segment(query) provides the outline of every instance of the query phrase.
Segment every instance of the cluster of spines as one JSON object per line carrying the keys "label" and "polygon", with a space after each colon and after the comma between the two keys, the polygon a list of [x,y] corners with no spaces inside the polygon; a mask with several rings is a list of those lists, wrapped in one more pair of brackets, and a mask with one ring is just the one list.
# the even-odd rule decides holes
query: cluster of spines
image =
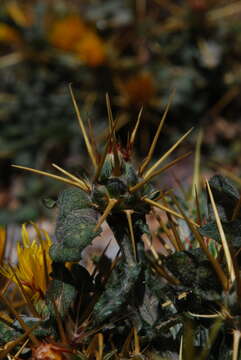
{"label": "cluster of spines", "polygon": [[[94,175],[92,181],[86,180],[72,174],[56,164],[51,165],[66,177],[31,168],[17,165],[11,165],[14,167],[32,172],[37,174],[46,176],[79,188],[88,194],[92,193],[93,185],[99,183],[107,157],[112,155],[113,163],[112,174],[117,177],[121,173],[120,168],[119,152],[123,158],[130,159],[135,141],[137,132],[141,121],[142,109],[140,111],[134,128],[129,137],[126,147],[122,150],[117,141],[116,136],[117,121],[113,119],[109,96],[106,94],[106,100],[109,124],[109,133],[104,152],[102,156],[97,155],[96,147],[93,139],[90,140],[75,99],[71,85],[69,87],[71,96],[78,120],[84,139],[87,150],[92,164],[94,168]],[[137,171],[138,179],[137,183],[129,186],[128,191],[132,194],[142,188],[155,177],[164,171],[173,166],[180,161],[190,155],[190,152],[180,156],[174,160],[160,168],[159,167],[185,139],[190,133],[192,129],[188,131],[165,153],[148,169],[147,168],[152,160],[155,148],[172,100],[174,93],[172,93],[170,97],[164,113],[159,124],[155,135],[147,155]],[[172,209],[158,202],[158,198],[154,200],[144,195],[141,200],[151,206],[156,207],[170,214],[183,219],[183,215]],[[103,211],[95,230],[97,231],[100,226],[110,213],[115,205],[118,203],[118,199],[113,198],[109,198],[106,207]],[[198,224],[193,222],[194,226]],[[164,192],[160,191],[161,195]],[[93,204],[94,208],[97,205]]]}

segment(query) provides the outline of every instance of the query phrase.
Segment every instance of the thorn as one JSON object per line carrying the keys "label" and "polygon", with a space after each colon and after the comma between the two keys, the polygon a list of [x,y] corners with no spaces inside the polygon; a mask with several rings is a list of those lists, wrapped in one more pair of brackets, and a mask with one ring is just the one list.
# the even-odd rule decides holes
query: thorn
{"label": "thorn", "polygon": [[134,212],[134,210],[124,210],[124,211],[126,214],[128,222],[128,224],[130,232],[132,245],[135,262],[136,260],[137,262],[136,247],[134,235],[132,220],[131,216]]}
{"label": "thorn", "polygon": [[[187,292],[184,292],[177,296],[177,299],[180,300],[187,297],[189,293],[190,295],[191,291]],[[169,300],[161,304],[161,307],[164,308],[174,304],[171,300]]]}
{"label": "thorn", "polygon": [[103,334],[102,333],[98,333],[98,345],[99,351],[98,356],[99,354],[98,359],[98,360],[102,360],[103,356],[104,342]]}
{"label": "thorn", "polygon": [[194,317],[207,318],[219,318],[220,316],[220,314],[219,313],[215,314],[196,314],[189,311],[188,310],[188,314]]}
{"label": "thorn", "polygon": [[223,247],[225,256],[226,258],[229,275],[232,282],[235,280],[235,275],[234,266],[231,255],[227,240],[224,232],[220,218],[211,189],[207,179],[205,179],[206,184],[211,203],[213,210],[217,226],[219,232]]}
{"label": "thorn", "polygon": [[192,197],[194,197],[195,191],[195,187],[198,195],[200,188],[200,163],[201,151],[201,147],[203,136],[203,132],[201,128],[198,133],[197,139],[195,152],[194,167],[193,179],[192,188]]}
{"label": "thorn", "polygon": [[52,166],[67,176],[71,179],[78,183],[79,183],[79,185],[83,187],[83,189],[84,187],[86,192],[90,192],[91,190],[90,186],[84,182],[84,181],[70,173],[57,165],[53,163],[52,162]]}
{"label": "thorn", "polygon": [[37,323],[32,327],[27,330],[29,331],[27,331],[17,339],[13,341],[9,342],[5,345],[4,350],[1,350],[0,353],[0,359],[6,359],[6,357],[11,351],[13,349],[19,344],[20,344],[28,335],[30,339],[30,336],[31,332],[35,330],[39,325],[41,323]]}
{"label": "thorn", "polygon": [[195,196],[196,209],[197,213],[197,221],[200,226],[201,226],[202,222],[201,215],[200,205],[198,195],[197,187],[194,184]]}
{"label": "thorn", "polygon": [[140,342],[137,331],[136,327],[133,328],[134,336],[134,356],[136,356],[141,355],[142,357],[141,353]]}
{"label": "thorn", "polygon": [[93,182],[95,182],[97,181],[99,176],[105,160],[108,153],[109,148],[112,140],[112,137],[117,125],[117,121],[115,121],[112,128],[107,140],[104,153],[99,164],[97,169],[96,172]]}
{"label": "thorn", "polygon": [[[142,198],[142,200],[149,204],[158,208],[166,212],[179,218],[183,220],[185,220],[184,216],[182,214],[178,213],[175,211],[169,208],[154,201],[150,199],[146,198]],[[199,227],[199,225],[193,221],[192,220],[188,220],[196,227]]]}
{"label": "thorn", "polygon": [[[109,136],[110,134],[115,139],[116,137],[115,131],[114,129],[113,133],[112,132],[112,130],[114,123],[112,111],[110,102],[110,98],[108,93],[106,93],[106,103],[108,116],[109,126]],[[113,141],[116,142],[115,140]],[[111,133],[113,134],[112,135],[111,134]]]}
{"label": "thorn", "polygon": [[[106,102],[108,115],[109,125],[109,131],[110,141],[112,144],[113,151],[114,155],[114,167],[113,172],[115,176],[121,176],[120,163],[116,146],[117,143],[115,129],[116,131],[116,125],[114,128],[114,123],[112,111],[110,102],[110,98],[107,92],[106,97]],[[112,131],[113,128],[113,133]]]}
{"label": "thorn", "polygon": [[90,157],[93,165],[96,170],[97,167],[97,161],[95,157],[94,151],[87,135],[87,133],[82,119],[80,113],[78,106],[73,93],[72,86],[73,85],[69,84],[69,89],[72,100],[75,110],[79,124],[80,127],[83,135],[87,150]]}
{"label": "thorn", "polygon": [[180,284],[180,281],[172,275],[166,271],[164,267],[162,266],[162,262],[156,250],[152,244],[150,240],[146,234],[141,238],[146,246],[149,247],[150,250],[158,266],[156,269],[161,276],[165,278],[168,281],[173,284],[178,285]]}
{"label": "thorn", "polygon": [[[168,169],[172,167],[182,160],[188,157],[192,154],[192,151],[189,152],[185,154],[181,155],[174,160],[169,163],[160,169],[156,170],[157,171],[153,171],[153,173],[149,175],[148,180],[149,178],[149,180],[163,172]],[[145,179],[145,176],[144,177]]]}
{"label": "thorn", "polygon": [[115,199],[109,198],[108,201],[107,207],[105,209],[102,215],[99,219],[94,229],[95,233],[98,230],[101,225],[105,220],[111,211],[112,209],[118,201],[119,200]]}
{"label": "thorn", "polygon": [[155,199],[156,203],[159,199],[160,200],[166,196],[171,192],[174,190],[171,188],[167,190],[163,190],[163,192],[161,189],[154,192],[160,192],[160,195],[157,197]]}
{"label": "thorn", "polygon": [[13,323],[14,323],[14,319],[12,319],[5,313],[7,312],[0,312],[0,321],[5,323],[7,326],[12,327]]}
{"label": "thorn", "polygon": [[22,352],[28,343],[29,341],[29,339],[27,339],[20,348],[17,352],[13,357],[12,360],[16,360],[19,359],[19,354],[20,356]]}
{"label": "thorn", "polygon": [[129,140],[130,148],[134,147],[133,146],[135,141],[136,135],[140,122],[143,111],[143,107],[142,106],[139,112],[137,120],[134,128],[131,134],[130,141]]}
{"label": "thorn", "polygon": [[35,173],[41,175],[49,177],[62,182],[75,186],[80,188],[84,191],[87,192],[86,188],[84,188],[78,183],[74,181],[72,181],[63,177],[58,176],[53,174],[38,170],[31,168],[30,168],[23,166],[15,165],[11,165],[12,167],[24,170]]}
{"label": "thorn", "polygon": [[16,318],[21,326],[25,331],[29,333],[29,336],[33,343],[37,346],[41,343],[39,341],[37,338],[34,334],[31,334],[31,330],[30,329],[27,325],[22,319],[21,317],[10,302],[9,303],[8,299],[1,294],[0,293],[0,298],[2,301],[13,314]]}
{"label": "thorn", "polygon": [[161,120],[159,124],[158,128],[153,140],[146,158],[145,159],[139,170],[139,174],[141,175],[144,171],[147,165],[148,165],[152,158],[153,153],[155,149],[156,144],[161,130],[163,126],[172,101],[175,93],[175,91],[174,89],[169,97],[168,103],[165,110]]}
{"label": "thorn", "polygon": [[233,349],[232,354],[233,352],[232,357],[233,360],[238,360],[240,355],[239,356],[240,352],[239,345],[240,344],[241,334],[240,330],[236,329],[233,329],[232,333],[233,335],[233,342],[232,351]]}
{"label": "thorn", "polygon": [[56,319],[59,332],[60,338],[62,342],[62,344],[67,345],[68,343],[68,342],[64,329],[63,323],[57,306],[56,301],[53,300],[52,303],[54,308],[55,316]]}
{"label": "thorn", "polygon": [[182,136],[167,152],[157,161],[156,162],[145,174],[144,177],[145,178],[152,174],[153,171],[169,156],[178,146],[190,133],[193,129],[192,127],[191,129]]}
{"label": "thorn", "polygon": [[[175,251],[179,251],[180,249],[178,244],[174,235],[171,231],[167,225],[159,214],[155,214],[158,221],[162,230],[166,234],[168,241],[164,240],[165,239],[160,238],[160,241],[164,246],[168,253],[173,253],[173,249],[169,246],[172,245],[175,250]],[[170,214],[166,213],[166,214],[167,215],[169,222],[171,218]],[[169,226],[169,223],[168,224]]]}
{"label": "thorn", "polygon": [[1,294],[4,295],[7,291],[12,281],[10,280],[12,279],[7,279],[7,282],[6,283],[1,290]]}
{"label": "thorn", "polygon": [[192,152],[189,152],[185,154],[180,156],[171,162],[160,169],[157,170],[152,173],[148,176],[144,177],[144,180],[129,188],[129,192],[133,192],[137,190],[143,186],[148,182],[154,177],[158,175],[166,170],[171,167],[177,164],[178,162],[191,155]]}
{"label": "thorn", "polygon": [[205,243],[202,236],[201,235],[193,224],[193,222],[186,216],[175,197],[172,193],[170,195],[173,201],[177,207],[188,225],[190,229],[194,235],[200,246],[207,256],[207,257],[212,265],[225,291],[228,289],[228,280],[223,270],[218,261],[215,257],[213,257]]}
{"label": "thorn", "polygon": [[183,334],[181,337],[179,351],[179,360],[183,360]]}
{"label": "thorn", "polygon": [[147,246],[148,247],[149,247],[152,254],[154,258],[158,264],[159,265],[163,264],[162,263],[161,259],[160,259],[158,254],[156,250],[147,236],[143,236],[143,241]]}
{"label": "thorn", "polygon": [[177,251],[184,251],[185,249],[185,248],[181,240],[178,232],[176,228],[176,226],[171,216],[169,215],[171,214],[166,213],[168,218],[171,229],[173,233],[174,237],[176,241],[177,247]]}

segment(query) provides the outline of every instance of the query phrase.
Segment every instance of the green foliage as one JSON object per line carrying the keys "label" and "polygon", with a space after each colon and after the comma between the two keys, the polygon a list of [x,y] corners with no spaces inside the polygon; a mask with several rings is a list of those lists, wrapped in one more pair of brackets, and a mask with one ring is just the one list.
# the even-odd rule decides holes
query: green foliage
{"label": "green foliage", "polygon": [[[218,209],[220,217],[222,221],[226,222],[230,221],[234,212],[235,206],[239,199],[239,193],[237,189],[231,184],[229,180],[224,177],[220,175],[215,175],[210,181],[210,186],[212,190],[216,205]],[[210,220],[214,220],[214,216],[213,214],[211,205],[209,203],[209,216]],[[240,217],[241,213],[240,210],[236,217]]]}

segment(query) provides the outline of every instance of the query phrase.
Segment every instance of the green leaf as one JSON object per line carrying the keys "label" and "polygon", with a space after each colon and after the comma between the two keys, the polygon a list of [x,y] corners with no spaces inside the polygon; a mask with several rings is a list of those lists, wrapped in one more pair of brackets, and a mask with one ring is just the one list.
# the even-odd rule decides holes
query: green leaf
{"label": "green leaf", "polygon": [[[209,182],[213,195],[218,211],[221,221],[227,221],[231,220],[235,207],[239,198],[239,192],[232,184],[228,179],[221,175],[214,175],[209,181]],[[210,220],[215,220],[212,207],[209,199],[209,216]],[[241,213],[237,214],[237,217],[240,217]]]}
{"label": "green leaf", "polygon": [[205,298],[210,300],[215,299],[220,297],[221,288],[215,272],[214,271],[209,261],[203,251],[199,248],[193,250],[177,252],[171,255],[164,259],[164,262],[169,270],[175,275],[175,277],[181,281],[181,284],[190,289],[192,293],[202,297],[205,301]]}
{"label": "green leaf", "polygon": [[59,216],[56,227],[56,237],[58,241],[50,247],[50,255],[53,261],[59,262],[63,262],[70,261],[70,262],[79,261],[81,258],[81,254],[85,247],[91,244],[92,240],[101,233],[101,229],[97,231],[94,230],[98,219],[99,214],[95,210],[90,208],[82,209],[73,210],[65,216]]}
{"label": "green leaf", "polygon": [[155,294],[154,294],[148,286],[146,286],[142,304],[139,307],[139,311],[142,318],[148,325],[152,326],[155,324],[159,317],[159,311],[158,311],[160,307],[159,300]]}
{"label": "green leaf", "polygon": [[[221,223],[226,237],[229,243],[235,248],[240,248],[241,246],[241,220],[236,220],[225,223]],[[215,240],[221,243],[221,240],[218,228],[216,222],[211,222],[199,228],[199,231],[201,235],[206,236]]]}
{"label": "green leaf", "polygon": [[57,202],[57,204],[60,210],[60,216],[67,216],[71,211],[86,208],[90,206],[91,204],[91,200],[87,194],[83,191],[80,189],[76,188],[72,187],[74,188],[69,188],[64,190],[59,196]]}
{"label": "green leaf", "polygon": [[53,304],[55,301],[58,306],[58,310],[62,318],[66,314],[70,307],[73,303],[77,295],[77,291],[74,286],[72,276],[69,270],[61,263],[53,263],[52,267],[53,267],[51,275],[53,279],[50,283],[46,296],[49,310],[53,317],[56,317],[54,308]]}
{"label": "green leaf", "polygon": [[133,291],[138,280],[141,272],[141,265],[137,264],[131,268],[126,264],[119,264],[119,266],[113,270],[111,275],[106,285],[106,289],[105,290],[98,301],[95,305],[93,313],[93,317],[96,323],[100,324],[107,321],[113,321],[116,316],[123,316],[123,310],[125,305],[134,300],[130,293]]}
{"label": "green leaf", "polygon": [[10,327],[4,323],[0,321],[0,335],[1,333],[0,340],[0,346],[2,346],[11,341],[13,341],[21,335],[22,335],[21,329],[18,331]]}

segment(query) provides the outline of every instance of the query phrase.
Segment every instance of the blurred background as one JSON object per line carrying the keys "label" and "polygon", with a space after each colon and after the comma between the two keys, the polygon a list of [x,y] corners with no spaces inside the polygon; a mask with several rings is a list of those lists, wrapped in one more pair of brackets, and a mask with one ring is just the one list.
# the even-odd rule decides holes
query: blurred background
{"label": "blurred background", "polygon": [[[134,156],[137,162],[146,155],[171,93],[175,88],[175,93],[160,140],[156,148],[157,158],[191,127],[195,130],[175,153],[175,157],[189,150],[195,151],[198,134],[202,128],[201,165],[203,172],[225,171],[230,177],[241,176],[241,170],[241,1],[217,0],[62,0],[55,1],[39,0],[24,1],[2,0],[0,9],[0,224],[17,223],[49,217],[50,211],[43,206],[42,198],[54,198],[64,185],[46,178],[11,168],[11,163],[53,172],[50,167],[53,162],[76,174],[84,175],[89,164],[68,88],[71,82],[84,122],[101,150],[105,141],[107,124],[106,93],[110,95],[113,113],[118,122],[120,142],[124,145],[143,105],[142,123],[137,138]],[[180,163],[174,170],[158,180],[163,188],[175,177],[185,183],[193,175],[194,155]]]}

